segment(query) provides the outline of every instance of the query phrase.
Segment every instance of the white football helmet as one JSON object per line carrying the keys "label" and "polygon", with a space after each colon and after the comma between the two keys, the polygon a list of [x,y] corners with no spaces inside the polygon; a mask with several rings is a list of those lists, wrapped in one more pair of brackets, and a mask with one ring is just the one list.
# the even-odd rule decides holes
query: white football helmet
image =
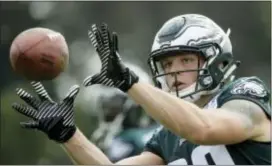
{"label": "white football helmet", "polygon": [[[158,87],[164,90],[188,101],[192,101],[193,102],[199,99],[202,95],[214,93],[218,91],[226,81],[232,79],[233,73],[240,63],[239,61],[234,61],[232,53],[232,45],[229,37],[230,29],[226,33],[213,21],[209,18],[198,14],[186,14],[172,18],[165,23],[156,34],[149,59],[148,58],[148,63],[152,72],[153,80]],[[196,70],[198,72],[198,76],[196,82],[187,88],[180,90],[171,91],[166,82],[165,75],[172,74],[164,72],[160,62],[162,57],[175,55],[182,52],[194,52],[204,57],[205,61],[204,65]],[[182,72],[190,72],[188,71],[177,71],[175,74]]]}

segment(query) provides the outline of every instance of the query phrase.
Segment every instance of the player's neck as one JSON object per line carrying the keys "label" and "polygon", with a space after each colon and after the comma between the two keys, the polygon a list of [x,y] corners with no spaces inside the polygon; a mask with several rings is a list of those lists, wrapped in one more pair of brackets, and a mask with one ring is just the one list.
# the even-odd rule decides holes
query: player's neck
{"label": "player's neck", "polygon": [[213,95],[202,95],[204,96],[200,96],[202,97],[198,100],[193,103],[195,104],[201,108],[202,108],[215,96]]}

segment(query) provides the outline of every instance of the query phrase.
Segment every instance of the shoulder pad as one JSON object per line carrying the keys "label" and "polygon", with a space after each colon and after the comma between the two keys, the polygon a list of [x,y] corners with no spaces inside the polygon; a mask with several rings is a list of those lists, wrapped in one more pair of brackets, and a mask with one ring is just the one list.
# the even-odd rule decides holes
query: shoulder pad
{"label": "shoulder pad", "polygon": [[236,80],[228,85],[226,85],[219,95],[217,99],[218,105],[218,107],[220,107],[225,103],[228,101],[236,99],[242,99],[251,101],[260,106],[264,111],[269,118],[271,118],[271,97],[269,89],[266,86],[262,80],[261,80],[257,77],[243,77]]}

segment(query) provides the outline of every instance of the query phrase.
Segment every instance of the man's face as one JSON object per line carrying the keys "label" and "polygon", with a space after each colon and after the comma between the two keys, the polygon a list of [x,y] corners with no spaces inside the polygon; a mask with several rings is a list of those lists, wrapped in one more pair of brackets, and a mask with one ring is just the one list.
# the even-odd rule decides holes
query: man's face
{"label": "man's face", "polygon": [[[168,73],[180,71],[193,70],[197,70],[197,69],[202,67],[204,62],[203,58],[192,53],[187,53],[185,54],[179,54],[175,56],[171,56],[164,58],[160,61],[164,71],[164,73]],[[190,86],[191,85],[196,81],[198,72],[197,71],[194,71],[190,72],[182,72],[165,75],[166,82],[168,86],[171,91],[175,91],[176,89],[181,90]],[[178,78],[176,80],[175,76],[176,77]]]}

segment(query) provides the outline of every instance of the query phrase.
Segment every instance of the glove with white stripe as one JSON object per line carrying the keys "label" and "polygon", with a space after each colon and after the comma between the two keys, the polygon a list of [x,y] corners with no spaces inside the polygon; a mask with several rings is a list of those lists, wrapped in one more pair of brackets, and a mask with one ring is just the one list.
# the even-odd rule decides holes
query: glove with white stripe
{"label": "glove with white stripe", "polygon": [[98,54],[102,64],[102,67],[100,73],[90,76],[85,79],[83,83],[86,87],[95,84],[104,84],[102,85],[118,88],[124,92],[127,92],[131,88],[133,84],[138,82],[139,79],[137,75],[123,64],[118,52],[118,40],[117,35],[114,31],[111,35],[110,33],[107,24],[102,24],[99,29],[94,23],[88,33],[88,34],[92,44],[95,48]]}
{"label": "glove with white stripe", "polygon": [[36,129],[41,131],[48,135],[49,138],[59,143],[63,143],[67,141],[72,137],[76,130],[76,127],[74,123],[74,111],[73,109],[74,101],[79,91],[79,86],[76,85],[71,88],[64,99],[61,102],[57,103],[51,99],[47,92],[43,86],[40,82],[31,82],[31,84],[34,88],[39,98],[39,99],[34,97],[30,94],[24,90],[20,88],[16,89],[17,93],[22,100],[26,102],[28,106],[21,104],[13,103],[12,108],[24,115],[32,119],[32,120],[25,122],[20,123],[23,128]]}

